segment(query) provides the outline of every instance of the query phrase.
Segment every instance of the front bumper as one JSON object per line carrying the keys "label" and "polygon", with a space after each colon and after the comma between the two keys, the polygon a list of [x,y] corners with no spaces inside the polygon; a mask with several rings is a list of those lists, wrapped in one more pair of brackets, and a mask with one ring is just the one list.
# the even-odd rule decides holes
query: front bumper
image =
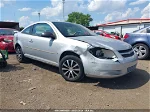
{"label": "front bumper", "polygon": [[108,60],[100,59],[96,58],[90,54],[88,54],[90,59],[89,58],[87,62],[83,57],[82,60],[83,58],[84,71],[86,75],[86,76],[90,77],[99,78],[114,78],[122,76],[131,72],[135,70],[136,69],[137,61],[137,56],[136,54],[133,56],[129,58],[124,59],[124,61],[120,62],[118,61],[116,62],[112,60]]}

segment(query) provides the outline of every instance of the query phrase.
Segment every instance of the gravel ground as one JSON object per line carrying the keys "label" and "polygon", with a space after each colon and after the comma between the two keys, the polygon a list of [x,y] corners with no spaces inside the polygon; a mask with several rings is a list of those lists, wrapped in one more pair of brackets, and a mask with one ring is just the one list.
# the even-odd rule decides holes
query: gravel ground
{"label": "gravel ground", "polygon": [[34,61],[29,62],[31,63],[26,63],[22,64],[18,63],[16,59],[14,54],[11,54],[8,61],[8,66],[4,69],[0,69],[0,103],[1,109],[150,109],[150,80],[149,82],[150,76],[150,60],[143,61],[139,61],[138,64],[137,70],[129,74],[119,78],[113,79],[96,79],[86,78],[82,82],[74,83],[65,81],[60,75],[57,68],[40,62]]}

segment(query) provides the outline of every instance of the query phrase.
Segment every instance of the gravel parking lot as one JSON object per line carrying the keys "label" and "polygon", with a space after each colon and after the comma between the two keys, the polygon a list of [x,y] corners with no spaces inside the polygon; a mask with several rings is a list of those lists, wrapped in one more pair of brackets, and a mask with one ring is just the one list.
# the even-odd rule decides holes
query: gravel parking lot
{"label": "gravel parking lot", "polygon": [[113,79],[97,79],[85,78],[85,80],[81,82],[75,83],[65,81],[59,74],[58,68],[39,62],[35,61],[30,61],[32,62],[22,64],[18,63],[14,54],[10,54],[8,62],[8,66],[4,69],[0,69],[0,82],[1,109],[150,109],[150,80],[149,82],[150,76],[150,60],[143,61],[139,61],[138,64],[137,70],[129,74],[119,78]]}

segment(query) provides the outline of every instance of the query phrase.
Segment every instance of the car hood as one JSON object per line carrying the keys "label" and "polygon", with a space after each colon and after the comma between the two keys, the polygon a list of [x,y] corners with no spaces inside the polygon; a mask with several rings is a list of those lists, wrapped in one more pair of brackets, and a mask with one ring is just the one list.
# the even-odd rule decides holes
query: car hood
{"label": "car hood", "polygon": [[108,49],[119,50],[126,50],[132,48],[130,47],[132,46],[127,43],[123,42],[119,40],[108,38],[107,38],[100,36],[83,36],[79,37],[72,37],[70,38],[76,40],[80,41],[85,42],[95,47],[100,47]]}

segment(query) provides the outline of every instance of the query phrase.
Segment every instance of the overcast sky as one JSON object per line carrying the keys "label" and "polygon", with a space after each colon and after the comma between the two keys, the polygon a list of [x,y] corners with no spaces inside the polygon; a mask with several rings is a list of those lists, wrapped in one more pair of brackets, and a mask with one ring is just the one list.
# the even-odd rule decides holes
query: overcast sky
{"label": "overcast sky", "polygon": [[[93,19],[93,22],[91,22],[91,25],[93,25],[120,20],[132,18],[150,18],[150,0],[65,0],[65,19],[67,19],[67,15],[70,13],[75,11],[80,12],[87,14],[90,14]],[[21,26],[25,27],[31,23],[38,21],[38,12],[40,12],[41,16],[41,20],[58,21],[63,21],[62,6],[62,0],[0,0],[0,21],[15,21],[19,22]]]}

